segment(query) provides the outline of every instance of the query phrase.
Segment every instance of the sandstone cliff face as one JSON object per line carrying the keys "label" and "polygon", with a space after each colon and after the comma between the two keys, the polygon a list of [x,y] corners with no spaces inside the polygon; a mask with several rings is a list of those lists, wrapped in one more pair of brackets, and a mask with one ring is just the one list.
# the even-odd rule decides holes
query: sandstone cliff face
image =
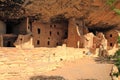
{"label": "sandstone cliff face", "polygon": [[[113,28],[115,26],[120,26],[120,16],[118,16],[115,12],[111,10],[110,5],[109,7],[106,3],[107,0],[40,0],[42,1],[38,0],[34,0],[32,4],[27,6],[26,7],[27,10],[29,10],[28,13],[32,14],[39,13],[41,14],[41,18],[46,21],[47,21],[52,17],[56,17],[58,15],[63,15],[66,17],[64,18],[69,18],[73,17],[77,18],[81,18],[85,19],[86,23],[87,26],[90,27],[97,27],[97,28],[99,27],[106,28],[104,27],[108,28],[112,27]],[[119,0],[115,3],[113,4],[117,7],[115,8],[120,8],[120,2]]]}
{"label": "sandstone cliff face", "polygon": [[[47,22],[48,20],[49,22],[51,18],[55,18],[59,15],[62,15],[62,17],[68,19],[72,17],[79,18],[81,18],[85,20],[86,24],[86,26],[94,28],[113,28],[117,26],[117,29],[120,25],[120,16],[116,14],[112,9],[111,11],[110,5],[109,7],[106,3],[107,0],[25,0],[27,1],[25,2],[30,1],[30,3],[28,6],[27,3],[23,3],[22,7],[24,7],[25,11],[26,12],[22,14],[22,16],[23,18],[23,14],[25,16],[31,16],[38,15],[38,16],[41,20]],[[120,0],[117,0],[114,4],[116,8],[120,8]]]}

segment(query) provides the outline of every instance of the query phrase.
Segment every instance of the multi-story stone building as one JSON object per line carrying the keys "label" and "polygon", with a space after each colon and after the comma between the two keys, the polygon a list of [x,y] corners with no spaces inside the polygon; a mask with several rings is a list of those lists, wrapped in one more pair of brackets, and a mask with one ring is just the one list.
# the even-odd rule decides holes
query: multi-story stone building
{"label": "multi-story stone building", "polygon": [[79,19],[72,18],[67,21],[69,22],[62,22],[64,21],[57,23],[59,22],[49,22],[45,23],[38,21],[36,21],[30,22],[29,18],[23,18],[25,19],[21,19],[21,21],[15,23],[11,22],[7,22],[5,23],[1,21],[0,22],[0,46],[3,47],[14,47],[27,48],[44,47],[51,47],[62,46],[62,44],[66,44],[67,47],[82,48],[86,48],[88,49],[93,48],[95,49],[101,47],[99,46],[103,46],[105,49],[109,49],[113,47],[118,47],[117,40],[119,32],[115,30],[112,30],[104,32],[99,32],[95,35],[91,32],[89,32],[89,31],[83,20]]}

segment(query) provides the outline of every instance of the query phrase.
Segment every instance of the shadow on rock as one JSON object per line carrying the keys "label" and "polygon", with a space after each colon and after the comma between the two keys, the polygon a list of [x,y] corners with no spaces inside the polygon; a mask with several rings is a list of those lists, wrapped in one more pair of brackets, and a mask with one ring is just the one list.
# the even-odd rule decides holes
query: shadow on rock
{"label": "shadow on rock", "polygon": [[102,63],[113,64],[113,61],[108,58],[102,57],[96,57],[95,60],[97,63]]}
{"label": "shadow on rock", "polygon": [[41,75],[43,76],[34,76],[29,79],[31,80],[65,80],[63,77],[59,76],[45,76]]}

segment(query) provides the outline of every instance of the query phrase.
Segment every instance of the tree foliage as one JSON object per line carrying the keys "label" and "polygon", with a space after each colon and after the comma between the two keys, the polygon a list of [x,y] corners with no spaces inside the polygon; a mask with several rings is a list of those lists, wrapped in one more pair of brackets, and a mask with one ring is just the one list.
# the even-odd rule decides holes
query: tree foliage
{"label": "tree foliage", "polygon": [[106,4],[107,3],[109,5],[113,5],[113,3],[117,0],[107,0]]}
{"label": "tree foliage", "polygon": [[107,0],[107,2],[106,2],[116,14],[120,15],[120,9],[114,7],[116,6],[112,5],[118,0]]}
{"label": "tree foliage", "polygon": [[116,14],[120,15],[120,9],[115,9],[117,8],[113,9],[113,10]]}
{"label": "tree foliage", "polygon": [[120,35],[118,38],[118,43],[120,43]]}
{"label": "tree foliage", "polygon": [[[114,74],[116,76],[120,75],[120,53],[120,49],[119,49],[112,58],[114,61],[114,63],[117,67],[119,71],[119,72]],[[118,43],[120,43],[120,35],[118,38]]]}

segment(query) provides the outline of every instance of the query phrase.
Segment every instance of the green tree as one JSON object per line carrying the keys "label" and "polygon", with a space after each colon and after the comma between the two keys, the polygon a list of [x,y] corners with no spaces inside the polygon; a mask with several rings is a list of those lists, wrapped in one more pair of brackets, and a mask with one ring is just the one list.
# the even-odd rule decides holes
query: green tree
{"label": "green tree", "polygon": [[113,3],[117,0],[107,0],[107,2],[106,3],[111,6],[113,5]]}
{"label": "green tree", "polygon": [[118,0],[107,0],[106,4],[107,2],[107,6],[108,4],[114,12],[119,15],[120,15],[120,9],[115,8],[114,3]]}
{"label": "green tree", "polygon": [[120,35],[118,38],[118,43],[120,43]]}
{"label": "green tree", "polygon": [[117,8],[113,9],[113,10],[116,14],[120,15],[120,9],[115,9]]}

